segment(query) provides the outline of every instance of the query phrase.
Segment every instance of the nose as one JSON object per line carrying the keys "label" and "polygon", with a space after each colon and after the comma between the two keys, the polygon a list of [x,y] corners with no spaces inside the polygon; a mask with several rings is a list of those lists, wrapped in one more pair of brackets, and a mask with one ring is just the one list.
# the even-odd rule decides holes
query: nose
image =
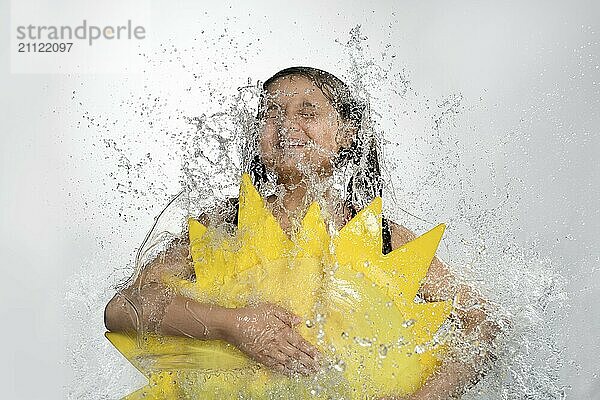
{"label": "nose", "polygon": [[294,115],[288,115],[286,112],[281,118],[278,131],[280,138],[291,139],[304,139],[305,137],[304,133],[297,119]]}

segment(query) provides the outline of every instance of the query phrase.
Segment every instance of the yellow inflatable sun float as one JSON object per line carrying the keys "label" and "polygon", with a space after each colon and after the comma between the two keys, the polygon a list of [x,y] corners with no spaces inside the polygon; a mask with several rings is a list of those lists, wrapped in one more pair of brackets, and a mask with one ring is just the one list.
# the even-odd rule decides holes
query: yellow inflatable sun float
{"label": "yellow inflatable sun float", "polygon": [[332,237],[328,233],[318,202],[311,204],[302,220],[301,227],[291,238],[286,235],[253,185],[248,174],[242,174],[239,198],[238,228],[234,236],[229,236],[189,218],[190,250],[196,274],[194,283],[167,275],[164,281],[181,294],[202,302],[209,302],[228,307],[242,307],[256,301],[277,303],[302,317],[305,322],[298,328],[303,337],[319,349],[327,361],[320,372],[312,376],[287,377],[256,363],[232,345],[223,341],[147,335],[140,339],[134,334],[108,332],[106,336],[119,351],[149,379],[149,384],[124,399],[329,399],[356,399],[375,398],[387,395],[406,395],[418,389],[439,365],[444,345],[435,334],[451,312],[451,302],[421,303],[414,300],[422,281],[428,270],[444,230],[443,224],[388,254],[382,254],[382,200],[378,196]]}

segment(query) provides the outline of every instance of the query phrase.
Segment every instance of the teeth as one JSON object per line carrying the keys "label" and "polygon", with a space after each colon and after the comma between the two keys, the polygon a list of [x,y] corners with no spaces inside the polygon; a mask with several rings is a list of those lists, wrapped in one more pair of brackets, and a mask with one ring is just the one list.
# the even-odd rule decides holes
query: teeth
{"label": "teeth", "polygon": [[306,143],[299,141],[288,141],[284,143],[288,146],[305,146],[306,144]]}

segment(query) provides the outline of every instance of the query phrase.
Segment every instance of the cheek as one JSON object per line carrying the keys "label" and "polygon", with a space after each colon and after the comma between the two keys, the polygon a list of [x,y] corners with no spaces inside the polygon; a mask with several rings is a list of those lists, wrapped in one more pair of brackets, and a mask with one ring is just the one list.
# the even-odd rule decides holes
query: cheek
{"label": "cheek", "polygon": [[314,142],[321,147],[327,150],[335,152],[339,147],[336,141],[337,129],[337,125],[332,124],[329,120],[312,123],[307,125],[306,129],[309,135]]}
{"label": "cheek", "polygon": [[274,128],[269,126],[264,126],[259,132],[259,150],[263,160],[271,159],[274,158],[276,150],[276,133]]}

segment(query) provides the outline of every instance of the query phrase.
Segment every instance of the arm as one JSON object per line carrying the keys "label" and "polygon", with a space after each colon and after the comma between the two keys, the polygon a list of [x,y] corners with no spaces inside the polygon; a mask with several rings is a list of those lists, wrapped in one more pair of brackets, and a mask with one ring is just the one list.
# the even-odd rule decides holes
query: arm
{"label": "arm", "polygon": [[[437,372],[428,379],[424,386],[405,400],[419,400],[423,399],[436,400],[458,398],[484,375],[491,357],[488,350],[493,346],[493,340],[499,332],[499,327],[490,317],[490,304],[470,286],[459,283],[446,266],[435,256],[431,266],[420,290],[420,296],[427,301],[437,301],[454,299],[455,313],[459,323],[460,332],[459,341],[453,350],[461,351],[468,350],[468,357],[448,357],[442,364]],[[416,237],[410,230],[397,224],[391,223],[392,245],[393,249],[399,247]]]}
{"label": "arm", "polygon": [[[133,282],[127,287],[117,292],[107,305],[105,309],[104,318],[106,328],[111,331],[134,331],[153,332],[165,334],[162,324],[169,303],[177,304],[180,299],[163,283],[162,278],[167,273],[178,276],[183,279],[190,279],[193,275],[193,269],[188,259],[188,241],[184,239],[177,239],[171,243],[168,249],[159,254],[156,258],[146,265]],[[190,331],[199,331],[198,327],[189,325]]]}
{"label": "arm", "polygon": [[257,306],[234,309],[230,309],[211,304],[200,303],[172,292],[163,282],[162,277],[168,273],[187,279],[193,278],[194,270],[188,256],[189,242],[183,238],[173,241],[170,247],[146,266],[130,286],[120,291],[110,300],[105,309],[105,324],[107,329],[113,331],[132,331],[151,332],[163,335],[182,336],[198,339],[211,340],[218,339],[228,341],[257,361],[278,371],[288,374],[313,372],[317,367],[317,350],[300,336],[294,328],[299,322],[299,318],[278,306],[270,304],[261,304]]}

